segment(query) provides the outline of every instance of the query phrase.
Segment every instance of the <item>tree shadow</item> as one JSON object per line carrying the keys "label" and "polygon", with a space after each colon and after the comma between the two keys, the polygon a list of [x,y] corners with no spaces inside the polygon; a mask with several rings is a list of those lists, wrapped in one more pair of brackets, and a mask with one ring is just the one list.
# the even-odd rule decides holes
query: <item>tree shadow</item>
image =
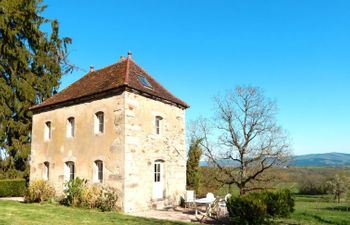
{"label": "tree shadow", "polygon": [[336,207],[332,207],[322,208],[325,210],[333,211],[337,211],[350,212],[350,206],[334,206]]}

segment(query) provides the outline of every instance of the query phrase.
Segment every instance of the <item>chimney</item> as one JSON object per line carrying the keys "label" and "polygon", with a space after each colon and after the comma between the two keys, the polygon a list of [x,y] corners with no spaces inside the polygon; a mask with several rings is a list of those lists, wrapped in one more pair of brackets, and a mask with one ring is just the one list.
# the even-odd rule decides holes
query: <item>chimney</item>
{"label": "chimney", "polygon": [[132,58],[132,52],[130,51],[128,51],[128,55],[127,58],[130,59]]}
{"label": "chimney", "polygon": [[91,65],[88,67],[90,68],[90,72],[94,72],[95,70],[94,71],[94,67],[95,66]]}

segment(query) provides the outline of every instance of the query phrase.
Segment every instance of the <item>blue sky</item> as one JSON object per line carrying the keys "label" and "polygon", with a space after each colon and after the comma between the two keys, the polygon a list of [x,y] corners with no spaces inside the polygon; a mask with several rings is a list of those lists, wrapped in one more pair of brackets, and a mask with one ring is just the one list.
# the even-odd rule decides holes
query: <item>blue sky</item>
{"label": "blue sky", "polygon": [[168,89],[191,105],[187,113],[188,122],[202,115],[211,115],[213,96],[239,85],[251,85],[263,88],[267,96],[276,100],[279,108],[278,121],[291,135],[295,154],[320,153],[334,151],[350,153],[350,1],[295,0],[217,1],[194,0],[154,1],[118,1],[46,0],[48,7],[44,15],[50,18],[57,18],[60,22],[61,34],[72,38],[70,61],[86,71],[76,71],[63,77],[61,87],[63,88],[83,76],[90,66],[94,65],[97,69],[116,62],[121,55],[125,55],[129,49],[133,52],[133,58]]}

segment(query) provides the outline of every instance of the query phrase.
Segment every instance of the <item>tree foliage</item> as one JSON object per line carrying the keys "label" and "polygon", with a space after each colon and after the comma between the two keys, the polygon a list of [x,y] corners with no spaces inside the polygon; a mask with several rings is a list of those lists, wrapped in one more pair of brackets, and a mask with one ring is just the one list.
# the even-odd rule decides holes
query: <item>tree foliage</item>
{"label": "tree foliage", "polygon": [[[60,79],[63,74],[72,70],[73,68],[67,61],[67,45],[71,43],[71,38],[60,38],[58,21],[45,18],[41,15],[45,8],[41,0],[0,0],[0,7],[0,108],[0,149],[5,151],[9,162],[3,170],[15,169],[23,171],[27,169],[28,162],[28,156],[30,152],[31,130],[31,120],[32,114],[29,108],[32,106],[41,102],[52,95],[58,89]],[[48,32],[43,32],[43,26],[50,27]]]}
{"label": "tree foliage", "polygon": [[346,177],[342,177],[338,175],[336,175],[331,179],[327,182],[327,183],[329,190],[329,192],[333,194],[334,195],[334,199],[339,203],[340,203],[341,196],[347,192],[349,187],[348,185],[348,181],[350,180],[346,179]]}
{"label": "tree foliage", "polygon": [[192,139],[191,142],[188,154],[187,165],[186,176],[187,174],[187,186],[189,189],[193,189],[198,193],[199,186],[200,180],[200,174],[199,167],[200,159],[202,154],[202,150],[200,146],[201,140],[202,139]]}
{"label": "tree foliage", "polygon": [[[222,172],[215,179],[222,183],[230,185],[233,184],[237,185],[240,190],[241,195],[248,191],[261,188],[256,185],[269,178],[263,175],[265,171],[275,166],[279,166],[285,163],[289,159],[290,151],[287,136],[282,129],[276,122],[276,107],[275,103],[264,96],[262,91],[258,88],[252,87],[238,87],[233,91],[228,92],[223,96],[219,96],[215,98],[216,117],[212,120],[206,119],[199,119],[196,124],[196,136],[203,139],[201,145],[207,158],[212,165],[218,168]],[[232,166],[227,166],[228,162]]]}

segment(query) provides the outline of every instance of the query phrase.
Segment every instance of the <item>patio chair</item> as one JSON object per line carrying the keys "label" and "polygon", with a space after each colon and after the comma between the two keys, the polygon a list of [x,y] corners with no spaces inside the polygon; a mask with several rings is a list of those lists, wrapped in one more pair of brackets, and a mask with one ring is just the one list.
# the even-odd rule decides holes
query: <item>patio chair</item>
{"label": "patio chair", "polygon": [[188,190],[186,191],[185,202],[185,208],[189,206],[192,206],[192,208],[195,204],[195,194],[193,190]]}
{"label": "patio chair", "polygon": [[220,218],[225,216],[226,215],[228,211],[227,210],[227,204],[226,204],[228,200],[232,195],[230,194],[226,194],[224,198],[222,198],[216,199],[218,200],[214,202],[212,207],[212,211],[215,216],[215,219],[220,220]]}
{"label": "patio chair", "polygon": [[[215,194],[208,192],[210,193],[207,193],[205,198],[203,199],[198,199],[198,200],[202,200],[200,204],[206,204],[206,210],[203,212],[199,210],[198,209],[196,205],[196,218],[200,221],[198,222],[202,223],[204,219],[204,218],[213,216],[212,215],[212,214],[214,207],[217,203],[216,204],[217,200],[214,195]],[[201,218],[198,218],[197,212],[198,213],[201,215]],[[196,204],[199,202],[197,200]]]}

